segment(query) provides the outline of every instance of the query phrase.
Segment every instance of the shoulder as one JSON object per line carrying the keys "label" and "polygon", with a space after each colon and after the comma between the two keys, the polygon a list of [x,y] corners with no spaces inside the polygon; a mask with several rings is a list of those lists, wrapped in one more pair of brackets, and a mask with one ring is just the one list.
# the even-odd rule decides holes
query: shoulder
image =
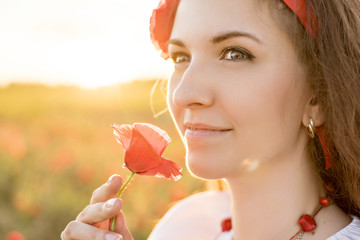
{"label": "shoulder", "polygon": [[230,193],[226,191],[207,191],[191,195],[191,196],[180,201],[173,206],[158,223],[147,240],[166,240],[170,239],[174,240],[181,239],[189,239],[190,235],[192,239],[203,240],[201,239],[207,240],[215,237],[221,230],[220,224],[222,219],[229,217],[231,214],[230,197]]}
{"label": "shoulder", "polygon": [[334,235],[327,239],[328,240],[356,240],[360,239],[360,219],[354,216],[352,216],[353,219],[351,223],[341,230]]}

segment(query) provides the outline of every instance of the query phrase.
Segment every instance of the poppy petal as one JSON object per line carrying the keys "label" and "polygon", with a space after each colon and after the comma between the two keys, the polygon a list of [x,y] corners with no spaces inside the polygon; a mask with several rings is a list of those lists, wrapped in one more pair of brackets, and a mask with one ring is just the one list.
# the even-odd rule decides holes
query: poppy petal
{"label": "poppy petal", "polygon": [[162,162],[161,156],[155,153],[153,147],[146,139],[141,133],[133,129],[132,136],[129,147],[126,149],[125,147],[125,152],[124,161],[127,168],[132,171],[136,173],[146,171],[154,168],[159,166]]}
{"label": "poppy petal", "polygon": [[153,125],[145,123],[134,123],[133,125],[134,129],[140,133],[152,147],[157,155],[161,156],[167,146],[171,141],[171,140],[167,133],[163,130]]}
{"label": "poppy petal", "polygon": [[181,172],[182,168],[175,163],[161,156],[167,146],[171,140],[167,133],[163,130],[150,124],[144,123],[135,123],[131,125],[125,124],[121,125],[113,124],[114,132],[116,139],[123,147],[125,151],[124,162],[125,167],[135,173],[142,175],[147,175],[175,180],[179,180],[182,176]]}
{"label": "poppy petal", "polygon": [[137,174],[143,175],[156,176],[154,177],[165,178],[171,180],[177,181],[178,180],[182,177],[181,170],[182,172],[182,168],[178,165],[175,163],[171,161],[166,159],[167,158],[162,157],[162,164],[157,167],[153,169],[147,170],[149,171],[140,172]]}
{"label": "poppy petal", "polygon": [[132,135],[132,126],[127,124],[117,125],[119,124],[113,124],[112,127],[114,130],[114,134],[116,138],[116,141],[122,145],[125,150],[129,148],[130,142]]}

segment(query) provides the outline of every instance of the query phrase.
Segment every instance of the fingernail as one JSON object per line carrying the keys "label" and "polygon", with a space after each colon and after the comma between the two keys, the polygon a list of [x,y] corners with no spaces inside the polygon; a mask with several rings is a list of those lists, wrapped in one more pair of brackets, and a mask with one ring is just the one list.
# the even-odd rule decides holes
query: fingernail
{"label": "fingernail", "polygon": [[107,208],[112,208],[114,205],[117,199],[118,198],[113,198],[109,200],[108,200],[105,205]]}
{"label": "fingernail", "polygon": [[108,233],[105,235],[105,239],[108,240],[121,240],[123,239],[121,235],[114,233]]}
{"label": "fingernail", "polygon": [[115,174],[113,175],[108,179],[107,184],[111,183],[112,179],[116,176]]}

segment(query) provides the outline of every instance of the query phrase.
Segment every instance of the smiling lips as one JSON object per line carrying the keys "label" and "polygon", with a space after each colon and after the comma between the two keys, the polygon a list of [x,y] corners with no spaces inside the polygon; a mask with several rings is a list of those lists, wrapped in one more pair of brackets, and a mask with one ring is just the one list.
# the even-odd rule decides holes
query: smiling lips
{"label": "smiling lips", "polygon": [[223,135],[231,131],[232,131],[232,129],[217,127],[209,125],[203,124],[194,124],[186,123],[185,126],[186,128],[185,133],[185,137],[189,139],[190,138],[195,138],[210,137]]}

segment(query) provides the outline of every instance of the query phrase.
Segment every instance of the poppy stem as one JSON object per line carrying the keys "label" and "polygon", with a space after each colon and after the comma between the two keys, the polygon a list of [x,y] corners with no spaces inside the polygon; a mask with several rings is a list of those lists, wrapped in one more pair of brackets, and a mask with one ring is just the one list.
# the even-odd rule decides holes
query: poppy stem
{"label": "poppy stem", "polygon": [[[118,194],[117,193],[117,198],[119,198],[125,189],[126,187],[129,183],[133,176],[134,176],[135,172],[131,172],[130,176],[129,176],[124,184],[121,188]],[[110,231],[111,229],[111,232],[114,232],[116,219],[116,217],[115,215],[112,219],[111,227]]]}

